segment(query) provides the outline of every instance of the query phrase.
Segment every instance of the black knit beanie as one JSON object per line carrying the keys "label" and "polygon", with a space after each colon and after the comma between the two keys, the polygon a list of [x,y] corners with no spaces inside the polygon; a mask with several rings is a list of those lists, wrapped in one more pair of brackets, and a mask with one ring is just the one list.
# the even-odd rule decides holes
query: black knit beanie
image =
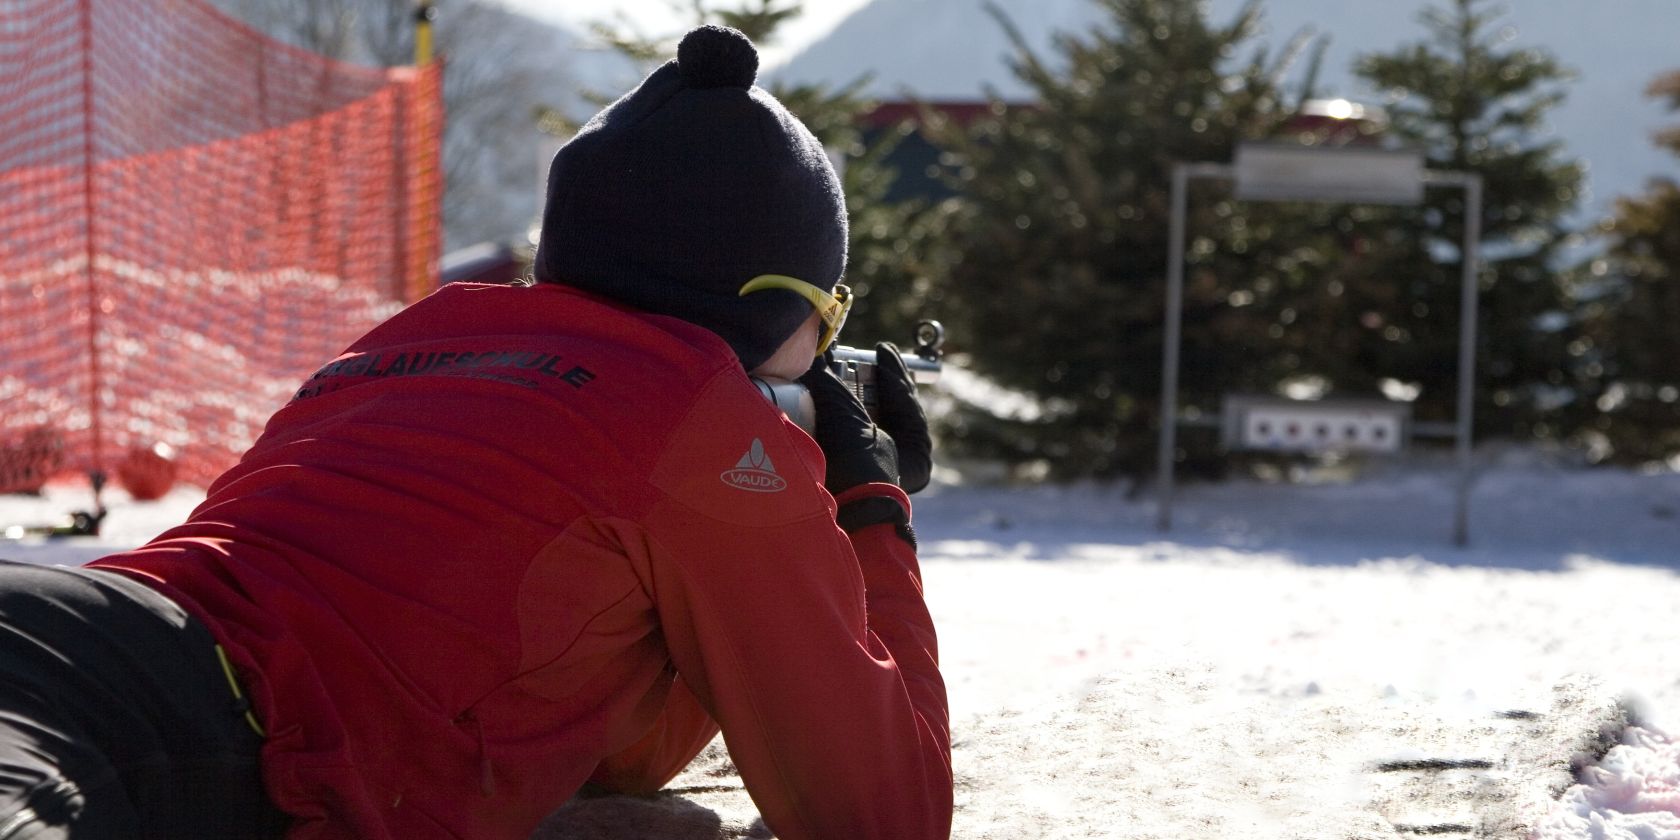
{"label": "black knit beanie", "polygon": [[760,274],[785,274],[831,291],[843,274],[847,247],[847,217],[841,186],[820,142],[770,94],[754,85],[759,60],[751,41],[735,29],[703,25],[684,36],[676,57],[589,121],[552,161],[539,245],[533,269],[536,281],[560,283],[590,291],[645,311],[677,317],[714,331],[732,346],[745,369],[752,370],[768,358],[812,312],[812,305],[791,291],[772,289],[739,296],[740,287]]}

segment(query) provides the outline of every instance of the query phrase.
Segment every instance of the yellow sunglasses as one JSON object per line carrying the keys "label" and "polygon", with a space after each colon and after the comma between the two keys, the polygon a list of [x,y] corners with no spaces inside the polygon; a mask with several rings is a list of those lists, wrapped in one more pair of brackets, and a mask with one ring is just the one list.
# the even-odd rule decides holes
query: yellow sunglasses
{"label": "yellow sunglasses", "polygon": [[817,346],[817,355],[821,356],[837,338],[854,301],[850,288],[843,284],[837,284],[833,294],[809,283],[784,275],[765,274],[754,278],[740,288],[739,296],[768,289],[781,289],[794,292],[809,302],[816,310],[825,327]]}

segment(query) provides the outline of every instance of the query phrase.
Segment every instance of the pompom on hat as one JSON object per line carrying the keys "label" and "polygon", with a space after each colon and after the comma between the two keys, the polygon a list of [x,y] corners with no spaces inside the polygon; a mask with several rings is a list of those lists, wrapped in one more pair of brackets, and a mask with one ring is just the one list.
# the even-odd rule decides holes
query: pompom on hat
{"label": "pompom on hat", "polygon": [[703,25],[683,37],[677,56],[588,122],[553,158],[534,272],[536,281],[571,285],[646,311],[680,318],[715,332],[733,348],[748,371],[767,360],[810,314],[812,306],[794,292],[772,289],[740,296],[740,287],[761,274],[787,275],[831,291],[844,273],[848,222],[841,185],[823,147],[806,127],[767,92],[755,86],[759,57],[750,40],[736,29]]}

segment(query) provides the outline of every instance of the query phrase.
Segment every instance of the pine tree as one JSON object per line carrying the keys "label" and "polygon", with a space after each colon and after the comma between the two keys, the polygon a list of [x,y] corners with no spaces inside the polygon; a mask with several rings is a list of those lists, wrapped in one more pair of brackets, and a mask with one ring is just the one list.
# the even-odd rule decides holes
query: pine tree
{"label": "pine tree", "polygon": [[[1108,22],[1081,36],[1060,36],[1054,58],[1035,56],[999,11],[994,13],[1016,41],[1015,72],[1034,92],[1033,104],[991,103],[997,117],[966,133],[947,125],[937,136],[947,149],[962,207],[950,226],[952,264],[940,302],[957,326],[955,343],[986,378],[1029,397],[1030,408],[1009,417],[977,409],[958,413],[946,441],[977,454],[1042,465],[1055,476],[1145,474],[1153,469],[1162,351],[1171,168],[1178,161],[1227,161],[1240,138],[1265,136],[1290,113],[1279,88],[1301,43],[1277,56],[1251,44],[1261,20],[1257,3],[1249,3],[1228,26],[1211,24],[1196,0],[1100,0]],[[1293,241],[1289,224],[1250,220],[1236,210],[1227,185],[1192,191],[1182,370],[1184,402],[1215,407],[1219,393],[1268,387],[1277,371],[1243,361],[1247,351],[1271,339],[1266,320],[1246,308],[1274,296],[1271,289],[1254,290],[1259,253],[1273,257]]]}
{"label": "pine tree", "polygon": [[[1593,420],[1592,437],[1608,446],[1599,451],[1606,457],[1626,463],[1680,456],[1680,331],[1675,328],[1680,322],[1680,184],[1673,178],[1653,179],[1643,195],[1618,200],[1614,217],[1604,228],[1610,242],[1605,258],[1594,260],[1584,279],[1587,334],[1576,348],[1588,368],[1585,378],[1599,385],[1594,403],[1601,413]],[[1658,77],[1647,93],[1665,100],[1671,109],[1680,111],[1680,70]],[[1658,133],[1657,144],[1680,157],[1680,125]]]}
{"label": "pine tree", "polygon": [[[1516,30],[1500,23],[1502,11],[1485,0],[1453,0],[1422,13],[1427,39],[1357,59],[1356,74],[1386,94],[1391,136],[1422,151],[1430,168],[1481,173],[1484,180],[1476,420],[1479,434],[1555,436],[1560,432],[1552,412],[1572,399],[1566,290],[1553,264],[1569,236],[1564,217],[1577,205],[1583,174],[1582,165],[1565,157],[1561,141],[1545,137],[1545,120],[1562,99],[1571,74],[1544,50],[1511,45]],[[1376,245],[1362,276],[1351,279],[1350,294],[1370,305],[1358,314],[1362,331],[1355,356],[1366,370],[1422,386],[1415,410],[1423,420],[1446,420],[1455,414],[1464,204],[1460,189],[1430,189],[1421,208],[1365,214],[1364,232]]]}
{"label": "pine tree", "polygon": [[[736,8],[718,8],[701,0],[666,0],[677,19],[686,21],[692,26],[711,24],[727,26],[740,31],[756,44],[764,44],[772,41],[781,25],[802,13],[802,4],[796,0],[752,0]],[[592,34],[600,43],[651,69],[671,57],[675,50],[675,43],[683,33],[650,36],[633,30],[622,19],[615,21],[597,21],[589,27]]]}

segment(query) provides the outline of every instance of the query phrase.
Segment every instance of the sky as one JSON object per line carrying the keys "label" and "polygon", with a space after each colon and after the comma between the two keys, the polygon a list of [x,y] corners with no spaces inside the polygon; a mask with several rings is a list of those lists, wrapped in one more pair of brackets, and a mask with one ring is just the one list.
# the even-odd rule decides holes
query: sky
{"label": "sky", "polygon": [[[537,18],[562,24],[577,31],[585,31],[589,22],[612,19],[622,15],[646,34],[662,34],[686,27],[688,0],[499,0],[505,5]],[[819,39],[850,13],[867,4],[868,0],[806,0],[803,13],[785,25],[780,44],[760,45],[762,64],[767,68],[777,66],[803,47]]]}

